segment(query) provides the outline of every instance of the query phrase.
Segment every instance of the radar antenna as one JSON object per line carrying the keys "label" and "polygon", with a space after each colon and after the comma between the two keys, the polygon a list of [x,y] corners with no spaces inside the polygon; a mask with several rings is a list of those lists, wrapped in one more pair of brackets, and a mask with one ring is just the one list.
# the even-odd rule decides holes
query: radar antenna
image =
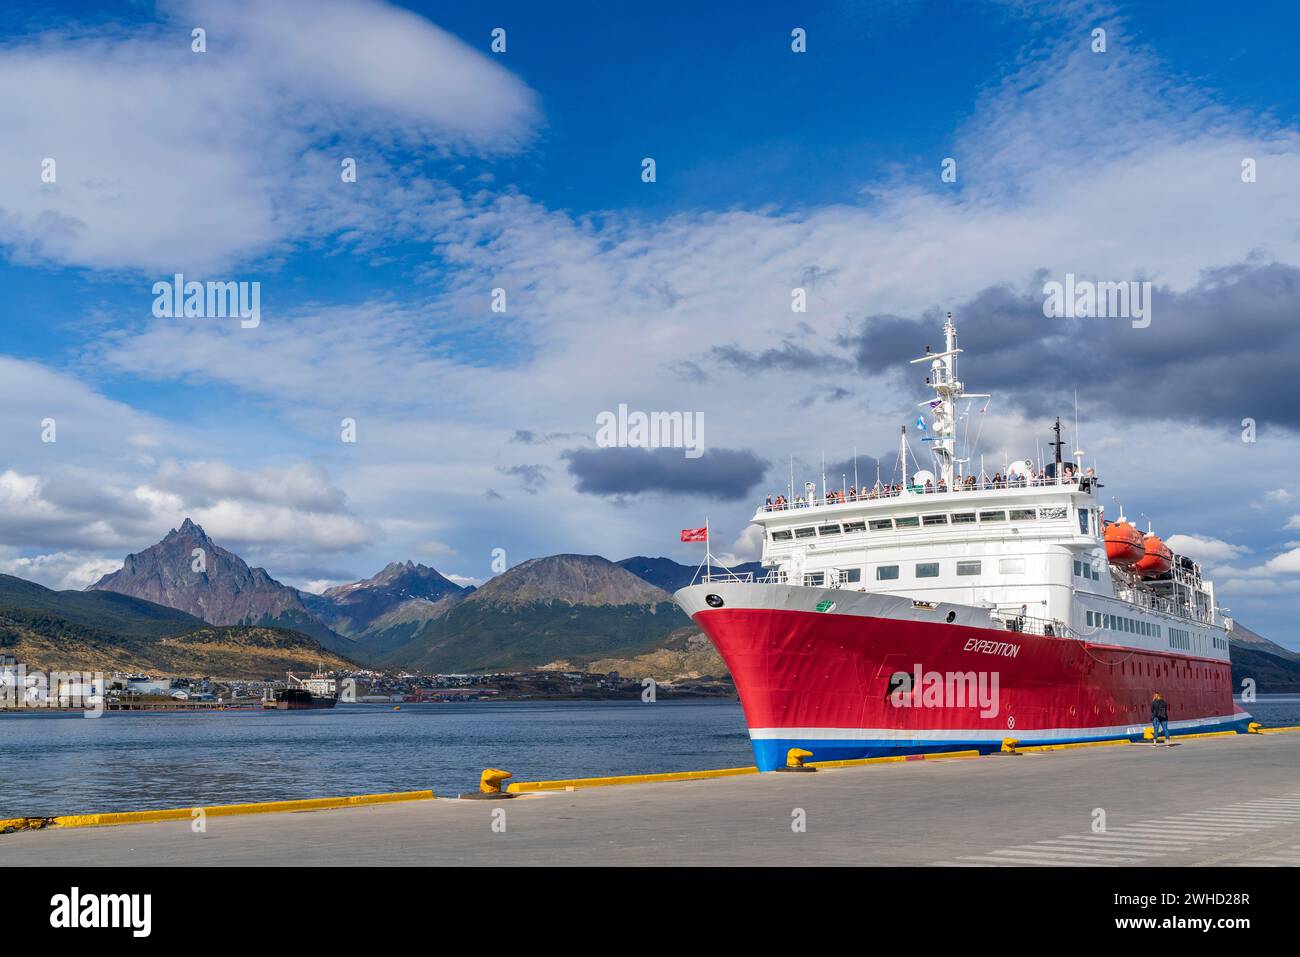
{"label": "radar antenna", "polygon": [[924,355],[912,360],[912,364],[929,363],[931,373],[926,382],[936,391],[936,398],[919,404],[919,408],[929,408],[933,416],[931,447],[940,475],[947,488],[953,488],[956,452],[956,402],[963,398],[988,398],[987,394],[966,393],[957,373],[957,357],[962,351],[957,345],[957,335],[951,312],[948,312],[944,326],[945,342],[944,351],[935,354],[927,347]]}

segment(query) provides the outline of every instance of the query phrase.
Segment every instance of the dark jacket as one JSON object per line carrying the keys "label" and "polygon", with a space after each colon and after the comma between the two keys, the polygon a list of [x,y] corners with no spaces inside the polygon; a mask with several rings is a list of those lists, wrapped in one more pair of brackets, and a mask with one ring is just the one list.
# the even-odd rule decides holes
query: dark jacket
{"label": "dark jacket", "polygon": [[1164,698],[1153,699],[1151,705],[1151,713],[1153,718],[1157,718],[1163,721],[1168,721],[1168,703]]}

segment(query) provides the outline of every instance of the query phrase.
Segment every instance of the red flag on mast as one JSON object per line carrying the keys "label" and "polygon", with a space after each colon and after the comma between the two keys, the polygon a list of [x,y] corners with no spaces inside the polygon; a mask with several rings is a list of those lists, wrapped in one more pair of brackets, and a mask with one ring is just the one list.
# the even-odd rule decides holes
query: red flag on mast
{"label": "red flag on mast", "polygon": [[693,529],[685,529],[681,530],[681,542],[703,542],[707,541],[707,526]]}

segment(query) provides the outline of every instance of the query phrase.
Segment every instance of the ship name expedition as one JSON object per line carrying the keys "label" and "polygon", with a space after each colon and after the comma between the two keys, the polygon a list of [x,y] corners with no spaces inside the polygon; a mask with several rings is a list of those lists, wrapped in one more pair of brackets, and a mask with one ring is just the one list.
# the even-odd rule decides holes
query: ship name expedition
{"label": "ship name expedition", "polygon": [[1020,646],[1012,643],[992,641],[972,638],[967,641],[962,650],[1014,658],[1019,654]]}

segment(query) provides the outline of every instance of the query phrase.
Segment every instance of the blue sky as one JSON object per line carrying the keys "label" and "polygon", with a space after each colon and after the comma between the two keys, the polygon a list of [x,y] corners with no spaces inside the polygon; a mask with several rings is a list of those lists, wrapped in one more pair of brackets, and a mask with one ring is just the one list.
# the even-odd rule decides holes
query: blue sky
{"label": "blue sky", "polygon": [[[1107,492],[1209,564],[1233,613],[1262,633],[1300,647],[1300,492],[1290,480],[1297,458],[1293,323],[1300,238],[1294,187],[1300,168],[1300,88],[1288,77],[1300,15],[1295,4],[1144,4],[888,3],[689,5],[386,4],[367,0],[261,5],[202,1],[122,6],[111,18],[80,3],[0,10],[0,82],[21,93],[0,106],[0,319],[6,335],[0,353],[0,569],[62,587],[80,587],[192,514],[217,539],[289,583],[310,587],[369,575],[388,561],[413,558],[473,582],[488,577],[494,547],[512,562],[563,551],[695,557],[674,533],[709,516],[725,551],[753,558],[748,506],[779,485],[786,461],[887,454],[917,390],[893,371],[952,308],[972,350],[966,374],[995,391],[985,450],[1038,440],[1081,389],[1082,440],[1110,480]],[[704,413],[709,455],[693,473],[675,465],[611,494],[592,493],[594,416],[620,404]],[[1154,281],[1158,313],[1150,331],[1053,327],[1033,314],[1042,274]],[[151,286],[173,275],[261,282],[262,326],[154,318]],[[790,314],[790,288],[809,287],[809,314]],[[339,181],[340,157],[358,160],[357,183]],[[359,442],[339,442],[342,418],[358,420]],[[807,29],[808,53],[790,52],[791,28]],[[1259,161],[1258,182],[1240,182],[1242,157]],[[1239,440],[1245,416],[1259,420],[1259,442]],[[207,29],[207,53],[189,50],[193,26]],[[488,52],[493,28],[507,30],[506,54]],[[58,442],[39,442],[44,417],[57,419]],[[508,291],[505,315],[487,308],[495,287]],[[957,159],[957,183],[939,180],[944,157]],[[1094,27],[1107,29],[1107,52],[1088,49]],[[56,183],[39,182],[43,158],[56,159]],[[644,156],[657,160],[657,182],[640,181]]]}

